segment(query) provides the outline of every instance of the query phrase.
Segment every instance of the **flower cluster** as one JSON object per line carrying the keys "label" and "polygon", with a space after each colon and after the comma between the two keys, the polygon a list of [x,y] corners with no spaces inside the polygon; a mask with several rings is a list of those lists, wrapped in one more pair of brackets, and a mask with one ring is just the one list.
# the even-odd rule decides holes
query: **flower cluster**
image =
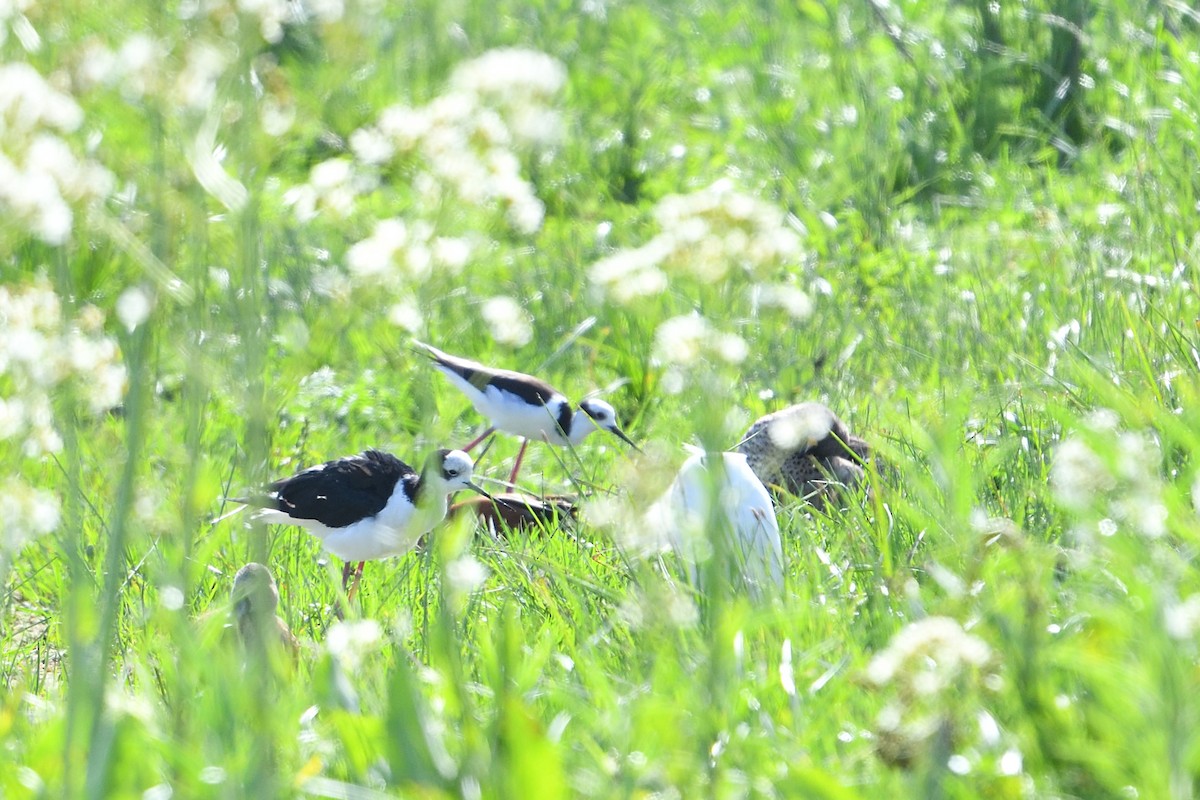
{"label": "flower cluster", "polygon": [[965,719],[974,712],[967,699],[980,681],[980,673],[992,659],[991,650],[983,640],[965,631],[957,621],[944,617],[929,617],[909,624],[895,635],[889,645],[869,663],[864,677],[878,688],[890,690],[892,698],[881,711],[876,721],[877,751],[889,763],[906,766],[929,750],[935,738],[940,737],[954,745],[964,735]]}
{"label": "flower cluster", "polygon": [[1151,436],[1143,433],[1119,430],[1119,419],[1112,411],[1099,411],[1091,416],[1080,431],[1064,440],[1055,453],[1050,476],[1054,496],[1064,508],[1074,513],[1098,518],[1098,531],[1109,534],[1117,531],[1117,523],[1123,523],[1146,536],[1158,537],[1166,532],[1167,513],[1160,474],[1162,458],[1158,444]]}
{"label": "flower cluster", "polygon": [[0,63],[0,213],[46,244],[63,245],[71,234],[74,218],[73,208],[106,198],[114,186],[111,174],[95,161],[79,157],[62,137],[76,131],[83,122],[82,110],[71,97],[55,89],[29,63]]}
{"label": "flower cluster", "polygon": [[[765,279],[769,272],[782,267],[799,266],[803,253],[798,226],[781,209],[735,189],[729,180],[721,180],[706,188],[690,194],[664,197],[655,207],[654,218],[662,231],[641,247],[621,250],[596,262],[590,270],[591,281],[616,302],[628,303],[642,296],[659,293],[667,287],[672,276],[687,277],[709,284],[724,280],[734,270],[755,279]],[[797,287],[766,286],[761,301],[775,304],[799,316],[806,316],[810,308],[805,291]]]}
{"label": "flower cluster", "polygon": [[276,44],[283,39],[285,25],[302,24],[312,18],[325,24],[340,20],[344,12],[344,0],[305,0],[299,3],[292,0],[203,0],[185,6],[181,16],[188,18],[192,16],[205,16],[227,37],[231,37],[243,26],[254,26],[266,44]]}
{"label": "flower cluster", "polygon": [[529,343],[533,336],[532,320],[528,312],[513,298],[506,296],[498,296],[487,299],[482,306],[481,314],[494,340],[498,343],[519,346]]}
{"label": "flower cluster", "polygon": [[400,160],[413,165],[413,183],[425,204],[435,208],[447,194],[471,205],[502,208],[510,225],[519,232],[532,233],[541,226],[545,208],[521,173],[518,152],[551,144],[559,136],[559,118],[554,103],[566,79],[565,69],[558,61],[542,53],[517,49],[494,50],[459,66],[452,74],[449,91],[422,107],[392,106],[383,111],[374,125],[356,131],[350,138],[351,148],[363,166],[380,166]]}
{"label": "flower cluster", "polygon": [[705,318],[694,312],[665,320],[657,328],[652,352],[655,362],[666,367],[663,379],[663,389],[669,393],[676,394],[683,390],[694,366],[701,363],[738,365],[745,360],[749,352],[748,344],[737,334],[718,330]]}
{"label": "flower cluster", "polygon": [[10,478],[0,489],[0,514],[4,522],[3,535],[0,535],[0,564],[4,563],[4,558],[19,551],[30,540],[54,531],[58,526],[60,518],[58,499],[50,492],[30,486],[17,478]]}
{"label": "flower cluster", "polygon": [[7,334],[0,339],[0,439],[23,439],[23,451],[32,457],[61,448],[61,439],[54,426],[51,398],[58,386],[74,377],[82,398],[94,414],[107,410],[120,403],[126,380],[126,374],[115,341],[103,333],[104,314],[94,306],[85,307],[74,322],[65,319],[58,296],[46,282],[40,281],[22,289],[0,286],[0,326]]}
{"label": "flower cluster", "polygon": [[371,236],[354,244],[349,250],[346,257],[348,270],[356,283],[389,289],[393,291],[401,289],[410,282],[417,283],[428,277],[436,267],[458,274],[470,258],[472,247],[467,239],[436,236],[433,225],[424,221],[407,222],[396,217],[377,222]]}

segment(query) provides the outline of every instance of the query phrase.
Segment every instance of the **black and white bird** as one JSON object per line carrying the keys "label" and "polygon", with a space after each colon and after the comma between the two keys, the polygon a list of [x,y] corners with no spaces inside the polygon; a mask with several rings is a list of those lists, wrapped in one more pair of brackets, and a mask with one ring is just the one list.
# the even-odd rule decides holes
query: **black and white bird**
{"label": "black and white bird", "polygon": [[428,344],[414,342],[429,353],[436,368],[447,376],[470,400],[479,413],[490,419],[492,426],[463,449],[468,452],[497,430],[521,437],[523,441],[509,479],[510,484],[515,481],[529,439],[540,439],[556,446],[578,446],[595,430],[608,430],[638,451],[637,445],[619,428],[614,408],[607,402],[594,398],[583,400],[575,410],[566,396],[542,380],[520,372],[489,368],[477,362],[450,355]]}
{"label": "black and white bird", "polygon": [[819,508],[824,508],[847,490],[864,484],[867,476],[864,467],[871,459],[871,448],[866,441],[850,433],[846,425],[825,405],[815,402],[803,402],[762,417],[753,423],[734,450],[746,456],[748,465],[766,486],[782,488]]}
{"label": "black and white bird", "polygon": [[421,537],[446,517],[449,493],[468,488],[488,497],[487,493],[473,482],[473,461],[464,451],[441,449],[430,456],[420,474],[392,454],[370,449],[363,453],[325,462],[268,485],[265,495],[237,500],[257,508],[255,518],[268,523],[299,525],[318,537],[326,550],[346,562],[343,572],[343,590],[347,587],[355,561],[354,584],[347,595],[352,598],[357,588],[365,562],[403,554],[413,548]]}

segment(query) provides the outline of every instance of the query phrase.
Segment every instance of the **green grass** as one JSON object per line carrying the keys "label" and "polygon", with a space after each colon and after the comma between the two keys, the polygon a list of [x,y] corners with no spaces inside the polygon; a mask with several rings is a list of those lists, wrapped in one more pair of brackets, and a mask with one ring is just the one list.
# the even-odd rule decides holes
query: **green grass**
{"label": "green grass", "polygon": [[[1189,798],[1200,792],[1200,628],[1186,601],[1200,593],[1194,453],[1200,453],[1196,213],[1200,187],[1200,24],[1186,4],[1067,0],[990,4],[790,2],[579,4],[507,1],[351,5],[338,23],[293,25],[272,45],[235,6],[183,20],[174,4],[39,5],[24,12],[42,44],[27,53],[10,19],[0,62],[27,61],[80,103],[85,122],[65,139],[113,172],[119,193],[91,212],[79,206],[68,243],[43,245],[0,203],[0,283],[13,291],[44,274],[72,317],[88,303],[103,309],[129,375],[121,407],[92,415],[86,376],[53,386],[54,425],[64,444],[53,456],[23,456],[21,436],[0,442],[0,492],[18,483],[49,489],[62,505],[59,527],[17,551],[0,541],[0,797],[420,797]],[[353,616],[378,622],[383,636],[350,665],[325,648],[338,579],[315,539],[297,530],[210,524],[228,496],[322,460],[378,445],[418,464],[432,448],[465,443],[484,421],[408,342],[415,337],[498,366],[534,370],[574,397],[625,380],[607,397],[650,458],[630,460],[617,440],[597,434],[575,456],[532,444],[523,479],[541,491],[588,491],[639,507],[666,484],[688,441],[728,448],[753,418],[799,400],[822,399],[881,452],[873,496],[825,514],[792,503],[779,509],[787,567],[786,599],[768,607],[680,591],[655,561],[621,551],[637,519],[496,539],[462,524],[439,528],[426,551],[368,565]],[[420,153],[392,161],[350,214],[296,221],[283,196],[395,103],[419,108],[445,94],[455,66],[499,46],[542,50],[565,65],[557,145],[514,152],[546,215],[532,235],[506,224],[505,207],[419,193]],[[605,298],[588,280],[593,262],[659,234],[655,204],[722,179],[793,216],[803,255],[709,282],[675,270],[666,291],[623,305]],[[992,656],[926,697],[868,680],[867,666],[908,623],[949,616],[988,645]],[[475,241],[467,267],[330,291],[329,275],[344,275],[349,247],[391,216]],[[222,636],[233,573],[250,559],[269,564],[281,585],[281,613],[306,646],[297,666],[250,664]],[[653,357],[658,326],[693,310],[750,345],[736,366],[709,354],[676,375]],[[105,87],[80,82],[88,42],[117,48],[137,32],[154,37],[164,53],[142,93],[128,74]],[[1089,444],[1099,487],[1080,504],[1063,503],[1050,479],[1056,451],[1068,439]],[[208,107],[187,108],[174,91],[195,42],[227,48]],[[237,204],[196,176],[196,140],[207,124],[246,200]],[[517,298],[533,326],[528,344],[496,342],[479,310],[495,295]],[[804,321],[750,302],[746,291],[759,280],[810,289],[815,309]],[[131,332],[118,322],[117,299],[131,286],[154,295],[151,317]],[[467,552],[489,571],[484,585],[468,593],[447,577]],[[518,443],[501,437],[477,469],[505,478]],[[413,303],[424,318],[412,333],[388,320],[396,302]],[[290,109],[292,126],[275,137],[261,123],[271,102]],[[888,732],[895,716],[930,733],[894,748]],[[0,399],[22,396],[20,380],[0,372]],[[328,392],[304,379],[328,367]],[[1116,427],[1096,423],[1096,409],[1112,409]]]}

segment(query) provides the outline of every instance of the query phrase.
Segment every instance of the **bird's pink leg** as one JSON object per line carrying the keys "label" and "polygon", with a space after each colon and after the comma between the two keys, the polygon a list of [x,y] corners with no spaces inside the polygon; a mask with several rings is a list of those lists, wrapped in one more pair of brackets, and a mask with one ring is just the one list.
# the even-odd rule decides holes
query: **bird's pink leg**
{"label": "bird's pink leg", "polygon": [[359,561],[354,574],[353,582],[347,595],[348,602],[353,602],[358,590],[365,565],[365,561]]}
{"label": "bird's pink leg", "polygon": [[480,436],[461,449],[465,452],[469,452],[478,445],[495,431],[495,427],[490,427],[483,432]]}
{"label": "bird's pink leg", "polygon": [[509,484],[513,484],[515,481],[528,443],[528,439],[523,439],[522,443],[512,470],[508,480]]}

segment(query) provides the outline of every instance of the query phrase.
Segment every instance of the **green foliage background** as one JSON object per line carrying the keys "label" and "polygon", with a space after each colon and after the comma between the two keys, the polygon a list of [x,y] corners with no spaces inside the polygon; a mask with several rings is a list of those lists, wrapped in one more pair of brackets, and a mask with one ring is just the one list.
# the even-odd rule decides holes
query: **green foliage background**
{"label": "green foliage background", "polygon": [[[221,80],[215,139],[250,200],[231,213],[197,184],[188,156],[203,119],[151,94],[131,101],[118,86],[79,93],[94,154],[131,190],[60,249],[29,241],[7,226],[0,279],[15,286],[41,270],[69,304],[108,309],[133,284],[157,293],[150,321],[129,333],[110,319],[131,374],[121,412],[93,420],[59,397],[63,452],[35,463],[3,445],[26,479],[62,497],[63,525],[13,559],[0,595],[0,797],[712,797],[1187,798],[1199,790],[1197,631],[1167,625],[1199,587],[1193,456],[1200,446],[1196,372],[1200,98],[1200,25],[1189,3],[1068,0],[997,2],[444,2],[349,7],[341,23],[296,25],[271,46],[245,21],[224,31],[238,58]],[[562,144],[522,165],[548,212],[540,232],[522,237],[489,211],[441,208],[448,226],[480,232],[494,243],[463,275],[435,273],[412,291],[426,318],[426,339],[495,365],[536,371],[574,396],[628,378],[610,397],[633,438],[667,455],[689,440],[732,446],[726,411],[741,408],[740,423],[794,401],[821,398],[878,448],[885,466],[873,499],[824,515],[793,505],[780,510],[788,565],[786,602],[766,609],[725,597],[690,626],[671,616],[656,568],[622,558],[605,529],[492,538],[457,524],[441,529],[426,552],[368,565],[358,614],[381,622],[386,638],[352,671],[322,649],[336,584],[316,542],[299,531],[210,524],[225,496],[315,461],[380,445],[414,461],[433,448],[469,438],[480,420],[387,320],[388,296],[362,288],[340,302],[314,290],[314,275],[370,232],[370,219],[424,212],[400,169],[365,215],[297,223],[281,198],[390,103],[428,103],[458,63],[503,45],[541,49],[567,66]],[[589,287],[587,267],[614,248],[646,241],[654,202],[724,178],[785,209],[803,226],[807,270],[829,283],[806,322],[732,302],[737,285],[681,287],[628,308],[606,302]],[[932,614],[953,617],[990,645],[994,663],[941,701],[939,731],[902,766],[880,758],[879,717],[896,697],[863,678],[867,664],[905,624]],[[1054,447],[1100,406],[1157,442],[1166,534],[1151,539],[1124,522],[1093,536],[1104,510],[1064,511],[1048,485]],[[0,54],[51,75],[69,73],[91,40],[114,46],[138,31],[176,48],[206,31],[178,3],[65,3],[28,9],[43,46],[26,54],[9,35]],[[280,581],[283,615],[309,647],[294,672],[249,664],[219,641],[231,574],[248,559],[268,562]],[[748,339],[751,355],[736,369],[717,366],[703,391],[665,392],[650,347],[661,321],[693,310]],[[595,437],[566,465],[583,485],[621,493],[635,478],[615,443]],[[513,295],[533,317],[533,341],[519,349],[495,344],[476,310],[483,297]],[[491,573],[480,592],[456,594],[443,568],[468,547]],[[295,124],[274,138],[256,124],[262,90],[295,104]],[[533,446],[525,475],[548,490],[572,487],[550,448]],[[328,365],[341,394],[313,399],[297,386]],[[503,478],[517,443],[500,439],[479,470]],[[1116,475],[1126,457],[1116,434],[1088,439]]]}

